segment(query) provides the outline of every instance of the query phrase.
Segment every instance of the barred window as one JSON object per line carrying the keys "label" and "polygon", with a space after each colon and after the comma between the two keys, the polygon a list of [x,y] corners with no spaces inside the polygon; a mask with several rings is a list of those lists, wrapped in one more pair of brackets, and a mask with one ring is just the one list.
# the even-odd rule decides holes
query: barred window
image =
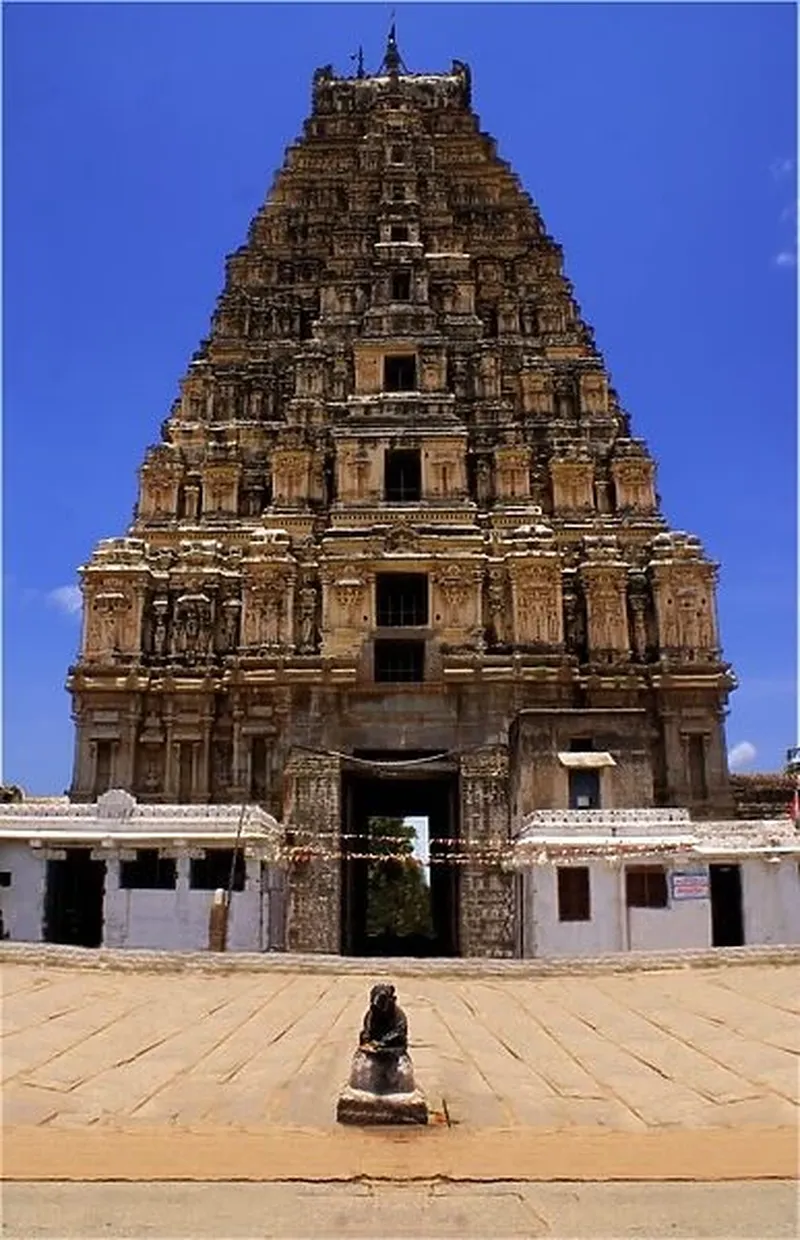
{"label": "barred window", "polygon": [[571,769],[568,774],[569,794],[569,809],[595,809],[600,808],[600,779],[599,772],[595,769]]}
{"label": "barred window", "polygon": [[376,579],[376,601],[377,623],[379,627],[416,627],[428,625],[428,579],[426,574],[388,573],[378,573]]}
{"label": "barred window", "polygon": [[425,643],[421,641],[376,640],[374,649],[375,673],[375,682],[393,682],[420,683],[424,681]]}
{"label": "barred window", "polygon": [[[233,849],[208,849],[204,858],[191,860],[190,867],[190,888],[200,890],[208,890],[227,889],[229,884],[233,854]],[[234,869],[232,890],[239,892],[244,890],[245,882],[245,861],[241,851],[237,851]]]}
{"label": "barred window", "polygon": [[384,472],[384,494],[386,501],[399,503],[420,501],[421,495],[421,455],[419,449],[389,449],[385,451]]}
{"label": "barred window", "polygon": [[587,921],[591,920],[590,899],[590,873],[588,867],[571,866],[557,868],[558,900],[559,921]]}
{"label": "barred window", "polygon": [[160,856],[158,849],[137,849],[135,860],[122,861],[120,865],[119,878],[119,887],[125,889],[137,889],[170,890],[176,888],[176,859]]}
{"label": "barred window", "polygon": [[668,904],[667,881],[665,867],[652,865],[650,866],[629,866],[626,871],[626,902],[628,908],[665,908]]}

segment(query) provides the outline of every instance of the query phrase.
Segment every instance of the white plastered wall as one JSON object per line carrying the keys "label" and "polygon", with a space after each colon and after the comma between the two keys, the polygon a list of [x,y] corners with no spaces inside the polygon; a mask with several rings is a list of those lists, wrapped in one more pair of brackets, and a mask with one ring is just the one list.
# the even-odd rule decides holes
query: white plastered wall
{"label": "white plastered wall", "polygon": [[525,885],[525,954],[543,957],[601,955],[622,950],[619,910],[619,869],[602,862],[591,862],[588,867],[590,871],[590,921],[559,922],[558,914],[557,869],[555,865],[533,865],[527,872]]}
{"label": "white plastered wall", "polygon": [[525,955],[545,957],[592,956],[628,950],[649,951],[709,947],[711,942],[710,900],[706,899],[672,900],[669,876],[671,867],[667,863],[668,905],[662,909],[627,909],[625,902],[625,865],[610,865],[605,861],[592,861],[588,866],[590,873],[590,920],[560,922],[558,912],[557,869],[556,865],[535,865],[528,869],[524,883]]}
{"label": "white plastered wall", "polygon": [[[108,861],[105,894],[105,915],[104,945],[110,947],[145,948],[180,951],[209,949],[209,917],[214,891],[192,890],[189,885],[190,861],[186,854],[178,859],[176,888],[171,890],[124,889],[119,887],[119,860]],[[260,862],[247,860],[245,890],[232,893],[227,945],[230,951],[259,951],[263,949],[268,921],[267,896],[261,894]]]}
{"label": "white plastered wall", "polygon": [[800,943],[800,868],[797,857],[774,863],[762,859],[749,859],[741,862],[742,894],[745,945]]}
{"label": "white plastered wall", "polygon": [[4,928],[13,941],[42,942],[42,935],[47,866],[41,852],[31,849],[27,842],[0,842],[0,870],[11,873],[11,886],[0,888],[0,908],[2,912]]}

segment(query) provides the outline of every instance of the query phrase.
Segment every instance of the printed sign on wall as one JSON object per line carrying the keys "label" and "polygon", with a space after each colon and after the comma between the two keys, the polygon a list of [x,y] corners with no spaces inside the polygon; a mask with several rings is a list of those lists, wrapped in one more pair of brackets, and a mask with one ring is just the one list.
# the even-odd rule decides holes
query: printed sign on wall
{"label": "printed sign on wall", "polygon": [[692,899],[707,899],[709,895],[709,874],[707,868],[673,871],[671,877],[672,900],[676,901]]}

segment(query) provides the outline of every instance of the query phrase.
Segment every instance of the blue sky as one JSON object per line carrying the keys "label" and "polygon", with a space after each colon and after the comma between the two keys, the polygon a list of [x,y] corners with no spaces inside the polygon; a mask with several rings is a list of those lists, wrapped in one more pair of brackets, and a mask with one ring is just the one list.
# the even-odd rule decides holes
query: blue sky
{"label": "blue sky", "polygon": [[[548,230],[564,245],[566,268],[637,434],[647,439],[659,463],[659,489],[670,524],[697,533],[721,565],[720,614],[725,651],[740,676],[728,724],[729,747],[752,745],[751,766],[776,769],[795,736],[796,644],[796,30],[793,4],[599,4],[396,6],[400,47],[411,70],[443,70],[455,56],[473,66],[475,108],[543,212]],[[222,286],[224,256],[237,247],[308,110],[312,70],[327,61],[346,72],[350,53],[362,42],[368,70],[380,61],[390,9],[378,5],[15,4],[4,6],[4,776],[37,793],[63,791],[71,778],[72,728],[64,678],[79,641],[79,618],[71,612],[78,568],[99,538],[123,534],[132,516],[138,464],[157,435]]]}

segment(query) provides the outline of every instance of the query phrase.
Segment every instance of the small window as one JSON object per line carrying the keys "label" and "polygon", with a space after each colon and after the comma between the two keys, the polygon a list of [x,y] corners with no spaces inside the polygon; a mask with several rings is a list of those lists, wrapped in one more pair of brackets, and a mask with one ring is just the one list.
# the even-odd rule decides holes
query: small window
{"label": "small window", "polygon": [[557,868],[558,899],[558,909],[559,921],[589,921],[591,917],[590,906],[590,873],[588,867],[569,866]]}
{"label": "small window", "polygon": [[390,295],[393,302],[402,301],[409,301],[411,297],[411,274],[407,271],[400,271],[392,273],[391,281]]}
{"label": "small window", "polygon": [[390,149],[390,162],[395,165],[401,165],[405,163],[405,149],[401,146],[392,146]]}
{"label": "small window", "polygon": [[421,455],[419,450],[387,450],[385,454],[384,471],[384,494],[387,502],[401,503],[419,501],[421,497]]}
{"label": "small window", "polygon": [[668,905],[666,871],[662,866],[633,866],[626,869],[626,902],[628,908],[664,908]]}
{"label": "small window", "polygon": [[[190,864],[190,888],[197,890],[227,890],[230,880],[233,849],[214,849],[207,851],[203,859],[193,859]],[[232,890],[239,892],[244,890],[245,880],[245,861],[241,851],[237,851],[234,869]]]}
{"label": "small window", "polygon": [[126,889],[174,889],[176,885],[176,860],[162,857],[157,849],[136,849],[136,860],[120,862],[119,887]]}
{"label": "small window", "polygon": [[393,224],[390,229],[390,238],[392,242],[407,242],[409,239],[409,230],[407,225],[403,224]]}
{"label": "small window", "polygon": [[12,876],[10,871],[0,871],[0,887],[4,887],[7,888],[11,886],[11,882]]}
{"label": "small window", "polygon": [[428,624],[428,577],[424,574],[388,573],[379,573],[376,578],[376,601],[377,623],[379,627],[418,627]]}
{"label": "small window", "polygon": [[384,357],[384,390],[388,392],[415,391],[417,387],[416,366],[416,356],[412,355],[396,355]]}
{"label": "small window", "polygon": [[423,641],[410,641],[376,640],[374,648],[375,670],[375,682],[394,682],[421,683],[424,679],[424,654],[425,646]]}
{"label": "small window", "polygon": [[571,739],[569,743],[569,752],[593,752],[593,742],[591,738],[583,737],[577,737]]}
{"label": "small window", "polygon": [[600,778],[598,770],[588,769],[574,769],[569,771],[568,777],[569,783],[569,809],[600,809]]}
{"label": "small window", "polygon": [[405,192],[405,186],[403,185],[396,184],[391,187],[391,200],[395,202],[404,202],[406,197]]}

